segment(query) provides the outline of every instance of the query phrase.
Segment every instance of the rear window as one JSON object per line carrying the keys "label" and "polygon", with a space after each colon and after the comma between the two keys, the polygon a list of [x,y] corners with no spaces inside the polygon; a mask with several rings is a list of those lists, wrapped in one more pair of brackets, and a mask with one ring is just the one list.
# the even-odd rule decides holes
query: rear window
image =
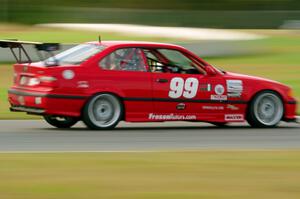
{"label": "rear window", "polygon": [[92,56],[96,54],[97,54],[105,49],[105,46],[94,44],[81,44],[60,53],[56,55],[45,60],[45,64],[48,65],[67,65],[71,64],[74,65],[78,65]]}

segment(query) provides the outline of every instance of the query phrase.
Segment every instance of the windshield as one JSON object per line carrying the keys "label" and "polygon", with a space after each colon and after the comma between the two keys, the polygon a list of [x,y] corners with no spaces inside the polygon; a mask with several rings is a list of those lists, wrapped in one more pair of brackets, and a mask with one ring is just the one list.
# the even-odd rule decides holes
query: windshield
{"label": "windshield", "polygon": [[81,44],[60,53],[56,55],[45,60],[46,65],[66,65],[71,64],[78,65],[92,56],[104,50],[106,48],[105,47],[100,45],[94,44]]}

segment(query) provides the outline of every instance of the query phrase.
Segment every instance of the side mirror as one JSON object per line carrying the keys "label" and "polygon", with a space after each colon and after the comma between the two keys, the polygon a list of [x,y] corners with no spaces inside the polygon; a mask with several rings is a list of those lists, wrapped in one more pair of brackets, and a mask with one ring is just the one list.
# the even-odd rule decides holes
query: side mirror
{"label": "side mirror", "polygon": [[207,75],[211,76],[215,76],[216,75],[216,71],[210,66],[208,66],[205,68]]}

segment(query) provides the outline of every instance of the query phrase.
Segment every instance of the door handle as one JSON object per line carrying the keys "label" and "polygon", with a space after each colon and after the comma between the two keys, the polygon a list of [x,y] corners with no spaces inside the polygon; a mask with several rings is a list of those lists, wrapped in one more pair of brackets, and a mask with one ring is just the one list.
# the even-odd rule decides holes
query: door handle
{"label": "door handle", "polygon": [[156,81],[159,83],[167,83],[168,81],[168,79],[157,79]]}

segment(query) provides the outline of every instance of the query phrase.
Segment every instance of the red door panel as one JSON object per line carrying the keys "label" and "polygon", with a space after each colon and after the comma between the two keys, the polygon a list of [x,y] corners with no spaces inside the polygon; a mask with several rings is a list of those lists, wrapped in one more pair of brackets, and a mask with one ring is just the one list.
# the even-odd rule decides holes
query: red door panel
{"label": "red door panel", "polygon": [[196,116],[197,120],[208,120],[208,118],[219,118],[224,114],[225,106],[224,101],[227,101],[225,81],[221,76],[210,76],[198,74],[183,74],[161,73],[153,73],[153,77],[152,79],[153,85],[154,111],[158,114],[176,114],[183,115],[189,118],[182,118],[185,120],[195,120],[190,118]]}

